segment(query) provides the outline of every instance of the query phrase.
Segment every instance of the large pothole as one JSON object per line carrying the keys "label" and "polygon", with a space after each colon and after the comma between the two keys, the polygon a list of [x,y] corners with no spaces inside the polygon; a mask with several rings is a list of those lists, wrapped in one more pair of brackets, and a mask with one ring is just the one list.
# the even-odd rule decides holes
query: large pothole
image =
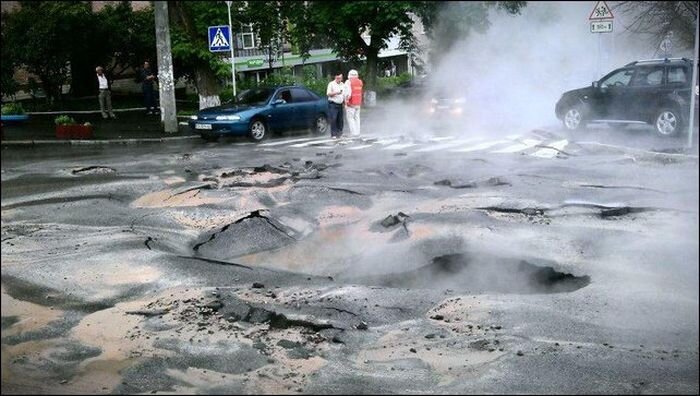
{"label": "large pothole", "polygon": [[551,266],[533,264],[525,260],[502,258],[477,253],[465,253],[463,254],[452,254],[435,257],[430,264],[409,271],[357,277],[348,280],[356,283],[397,288],[432,289],[438,288],[449,289],[473,294],[494,293],[531,294],[572,292],[590,284],[590,276],[577,276],[557,271]]}

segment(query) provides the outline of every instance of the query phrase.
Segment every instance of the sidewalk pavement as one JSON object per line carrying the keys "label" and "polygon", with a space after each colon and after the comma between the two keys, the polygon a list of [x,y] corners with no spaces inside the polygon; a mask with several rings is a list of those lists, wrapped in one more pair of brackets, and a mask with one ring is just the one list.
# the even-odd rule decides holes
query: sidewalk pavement
{"label": "sidewalk pavement", "polygon": [[[178,133],[164,133],[160,115],[145,115],[145,109],[131,109],[115,110],[116,119],[103,119],[99,111],[35,113],[28,113],[30,119],[23,123],[9,123],[3,122],[2,131],[2,145],[69,144],[133,143],[198,138],[199,134],[195,133],[185,124],[189,116],[178,116]],[[94,128],[94,139],[76,140],[57,139],[54,120],[58,114],[66,114],[72,117],[79,123],[90,122]]]}

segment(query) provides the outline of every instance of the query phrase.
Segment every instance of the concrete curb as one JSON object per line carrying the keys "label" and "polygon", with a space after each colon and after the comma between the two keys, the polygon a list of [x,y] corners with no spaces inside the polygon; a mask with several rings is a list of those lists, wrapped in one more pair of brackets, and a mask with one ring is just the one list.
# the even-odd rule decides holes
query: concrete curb
{"label": "concrete curb", "polygon": [[[101,114],[101,110],[76,110],[74,111],[61,111],[39,112],[25,112],[26,115],[50,115],[73,114]],[[117,109],[113,109],[113,113],[131,112],[138,111],[146,111],[145,107],[141,108],[135,108]],[[189,115],[179,115],[178,118],[189,118]]]}
{"label": "concrete curb", "polygon": [[47,145],[90,145],[113,144],[128,144],[149,143],[194,139],[198,139],[201,137],[197,135],[192,135],[190,136],[178,136],[174,137],[152,138],[124,139],[87,140],[28,140],[6,141],[1,141],[1,146],[24,146]]}

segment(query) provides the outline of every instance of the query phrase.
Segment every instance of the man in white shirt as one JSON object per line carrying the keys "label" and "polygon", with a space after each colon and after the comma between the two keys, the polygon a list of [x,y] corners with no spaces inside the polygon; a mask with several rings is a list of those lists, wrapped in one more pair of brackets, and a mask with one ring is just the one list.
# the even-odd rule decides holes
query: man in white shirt
{"label": "man in white shirt", "polygon": [[108,119],[108,114],[104,111],[106,106],[109,113],[109,117],[116,119],[116,117],[112,109],[111,97],[111,93],[108,80],[104,73],[103,67],[99,66],[96,69],[97,79],[99,91],[98,97],[102,116],[104,119]]}
{"label": "man in white shirt", "polygon": [[329,106],[329,121],[331,129],[331,138],[338,138],[342,135],[344,124],[344,118],[343,105],[345,101],[345,93],[346,87],[342,80],[342,73],[337,73],[334,80],[329,83],[327,87],[327,94]]}

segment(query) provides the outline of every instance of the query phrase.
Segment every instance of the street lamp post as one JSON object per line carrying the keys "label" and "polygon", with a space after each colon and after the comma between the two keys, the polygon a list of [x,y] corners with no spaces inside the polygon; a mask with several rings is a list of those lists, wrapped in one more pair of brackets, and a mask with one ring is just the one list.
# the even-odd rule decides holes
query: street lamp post
{"label": "street lamp post", "polygon": [[224,1],[227,5],[228,9],[229,31],[229,42],[231,54],[231,65],[232,77],[233,97],[235,102],[236,94],[235,66],[234,49],[233,34],[231,13],[231,9],[232,1]]}

